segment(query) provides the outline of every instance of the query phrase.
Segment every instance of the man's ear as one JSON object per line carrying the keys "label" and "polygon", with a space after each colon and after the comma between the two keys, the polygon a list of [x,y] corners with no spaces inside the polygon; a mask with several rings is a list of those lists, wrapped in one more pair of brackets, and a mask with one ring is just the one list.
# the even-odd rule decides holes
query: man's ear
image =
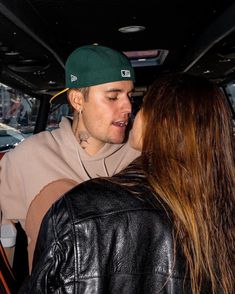
{"label": "man's ear", "polygon": [[70,104],[73,108],[75,110],[78,112],[81,110],[82,110],[83,100],[84,100],[84,96],[82,92],[76,89],[71,89],[68,94],[68,99]]}

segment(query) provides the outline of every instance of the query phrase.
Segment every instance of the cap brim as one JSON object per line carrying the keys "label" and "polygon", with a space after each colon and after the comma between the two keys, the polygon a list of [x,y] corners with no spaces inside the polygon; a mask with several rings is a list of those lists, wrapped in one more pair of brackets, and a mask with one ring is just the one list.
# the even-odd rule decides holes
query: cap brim
{"label": "cap brim", "polygon": [[66,88],[64,89],[53,96],[51,97],[50,102],[52,104],[63,104],[67,103],[67,97],[66,92],[67,92],[69,88]]}

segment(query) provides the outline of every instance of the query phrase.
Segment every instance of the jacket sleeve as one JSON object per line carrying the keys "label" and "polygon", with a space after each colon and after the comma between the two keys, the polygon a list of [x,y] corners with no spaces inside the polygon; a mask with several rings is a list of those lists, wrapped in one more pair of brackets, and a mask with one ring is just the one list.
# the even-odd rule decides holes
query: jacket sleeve
{"label": "jacket sleeve", "polygon": [[[70,293],[73,282],[72,278],[70,276],[71,267],[74,268],[74,263],[73,259],[74,251],[72,244],[72,236],[68,219],[68,215],[64,206],[62,205],[60,210],[54,207],[63,203],[63,198],[48,211],[43,220],[40,230],[34,255],[32,274],[24,284],[18,294],[26,293],[29,294],[53,293],[61,291],[57,293]],[[71,260],[68,265],[67,260]]]}
{"label": "jacket sleeve", "polygon": [[23,168],[24,156],[19,153],[16,146],[16,149],[10,151],[4,155],[0,162],[0,204],[3,215],[3,219],[20,220],[25,218],[26,212],[26,208],[24,186],[24,181],[22,175],[21,168]]}

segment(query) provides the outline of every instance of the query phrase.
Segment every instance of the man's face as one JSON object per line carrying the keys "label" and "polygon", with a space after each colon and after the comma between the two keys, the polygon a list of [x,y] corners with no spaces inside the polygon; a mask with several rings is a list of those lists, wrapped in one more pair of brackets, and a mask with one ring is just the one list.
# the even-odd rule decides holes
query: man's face
{"label": "man's face", "polygon": [[82,108],[83,112],[79,119],[83,129],[88,133],[89,139],[97,144],[112,143],[117,144],[122,143],[125,137],[125,133],[131,111],[131,104],[130,99],[133,89],[133,81],[118,81],[89,87],[89,91],[87,96],[83,103]]}

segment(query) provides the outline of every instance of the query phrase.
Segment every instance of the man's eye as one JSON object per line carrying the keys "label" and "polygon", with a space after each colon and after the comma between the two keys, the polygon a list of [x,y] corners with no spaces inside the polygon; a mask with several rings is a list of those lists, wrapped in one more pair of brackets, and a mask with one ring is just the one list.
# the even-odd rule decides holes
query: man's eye
{"label": "man's eye", "polygon": [[109,100],[114,101],[118,99],[117,97],[108,97]]}

